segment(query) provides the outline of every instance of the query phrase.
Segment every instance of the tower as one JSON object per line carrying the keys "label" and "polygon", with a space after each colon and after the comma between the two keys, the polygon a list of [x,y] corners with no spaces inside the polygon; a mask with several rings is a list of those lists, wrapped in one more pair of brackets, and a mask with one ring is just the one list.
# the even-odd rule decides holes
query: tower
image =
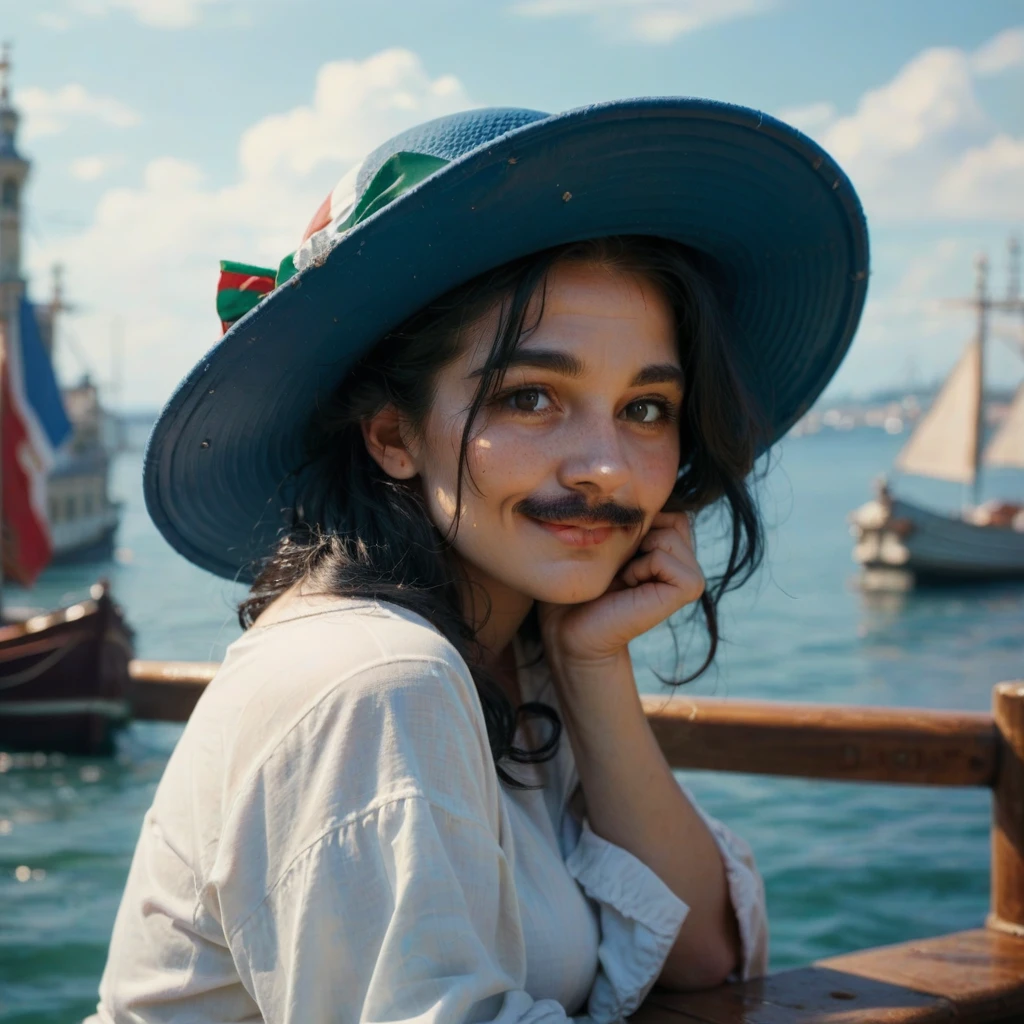
{"label": "tower", "polygon": [[4,44],[0,56],[0,317],[5,319],[12,312],[24,289],[21,268],[21,218],[23,189],[31,165],[17,152],[16,143],[19,115],[11,103],[9,88],[9,73],[11,68],[9,44]]}

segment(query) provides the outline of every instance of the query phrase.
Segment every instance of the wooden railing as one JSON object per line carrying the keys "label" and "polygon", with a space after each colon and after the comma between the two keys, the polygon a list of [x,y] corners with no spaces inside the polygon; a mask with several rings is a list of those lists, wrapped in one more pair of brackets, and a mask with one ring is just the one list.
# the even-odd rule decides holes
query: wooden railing
{"label": "wooden railing", "polygon": [[[702,769],[843,781],[986,788],[993,790],[991,905],[985,928],[826,959],[808,967],[698,993],[678,994],[655,990],[632,1019],[641,1024],[723,1024],[827,1021],[831,1024],[862,1022],[1024,1021],[1024,684],[1000,683],[993,691],[993,714],[915,709],[796,704],[686,697],[643,697],[646,714],[669,763],[676,769]],[[131,665],[132,704],[136,718],[185,721],[218,666],[212,663],[134,661]]]}

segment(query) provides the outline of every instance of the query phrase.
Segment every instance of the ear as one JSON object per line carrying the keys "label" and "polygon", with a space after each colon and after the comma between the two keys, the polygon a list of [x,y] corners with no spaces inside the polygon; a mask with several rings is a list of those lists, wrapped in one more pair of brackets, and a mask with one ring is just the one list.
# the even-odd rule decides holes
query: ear
{"label": "ear", "polygon": [[389,404],[374,416],[361,422],[362,434],[369,454],[388,475],[394,479],[407,480],[416,476],[419,471],[403,435],[403,425],[401,415],[393,405]]}

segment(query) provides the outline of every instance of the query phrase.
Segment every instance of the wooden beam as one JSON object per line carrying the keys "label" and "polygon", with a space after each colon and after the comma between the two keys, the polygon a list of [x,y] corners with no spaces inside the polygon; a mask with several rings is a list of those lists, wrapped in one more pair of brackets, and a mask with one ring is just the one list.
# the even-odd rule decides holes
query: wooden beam
{"label": "wooden beam", "polygon": [[187,720],[203,691],[220,666],[214,662],[177,662],[133,660],[129,663],[130,683],[128,697],[133,719],[183,722]]}
{"label": "wooden beam", "polygon": [[[636,1014],[629,1018],[632,1024],[827,1024],[935,1024],[954,1020],[954,1012],[947,999],[816,965],[787,971],[739,984],[721,986],[701,992],[679,993],[655,990]],[[669,1010],[678,1015],[675,1020],[655,1015]]]}
{"label": "wooden beam", "polygon": [[993,699],[994,718],[999,737],[999,762],[994,794],[991,851],[991,912],[987,922],[990,928],[1006,931],[1024,937],[1024,683],[1001,683],[994,688]]}
{"label": "wooden beam", "polygon": [[946,999],[955,1006],[957,1021],[995,1020],[1024,1021],[1024,939],[985,929],[967,931],[851,953],[818,961],[815,966],[901,986]]}
{"label": "wooden beam", "polygon": [[[642,695],[643,707],[671,766],[681,769],[701,769],[849,781],[956,786],[992,786],[995,780],[999,735],[991,715],[985,713],[770,702]],[[209,662],[163,662],[133,660],[130,665],[131,686],[129,696],[134,718],[184,722],[219,665]]]}
{"label": "wooden beam", "polygon": [[643,695],[643,705],[654,732],[670,764],[676,769],[701,769],[849,781],[985,787],[994,783],[997,753],[997,734],[992,717],[986,713],[771,702]]}
{"label": "wooden beam", "polygon": [[642,1008],[630,1020],[636,1024],[812,1024],[929,1024],[941,1021],[974,1022],[1014,1022],[1024,1020],[1024,939],[981,929],[827,958],[813,965],[702,992],[673,993],[655,988]]}

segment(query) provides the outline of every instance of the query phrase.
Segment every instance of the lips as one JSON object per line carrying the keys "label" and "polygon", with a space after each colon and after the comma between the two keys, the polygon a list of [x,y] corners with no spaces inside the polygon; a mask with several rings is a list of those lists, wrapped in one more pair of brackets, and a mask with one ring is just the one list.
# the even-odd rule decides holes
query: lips
{"label": "lips", "polygon": [[555,523],[527,517],[535,524],[564,544],[571,547],[587,547],[601,544],[611,536],[616,527],[606,525],[588,526],[571,523]]}

